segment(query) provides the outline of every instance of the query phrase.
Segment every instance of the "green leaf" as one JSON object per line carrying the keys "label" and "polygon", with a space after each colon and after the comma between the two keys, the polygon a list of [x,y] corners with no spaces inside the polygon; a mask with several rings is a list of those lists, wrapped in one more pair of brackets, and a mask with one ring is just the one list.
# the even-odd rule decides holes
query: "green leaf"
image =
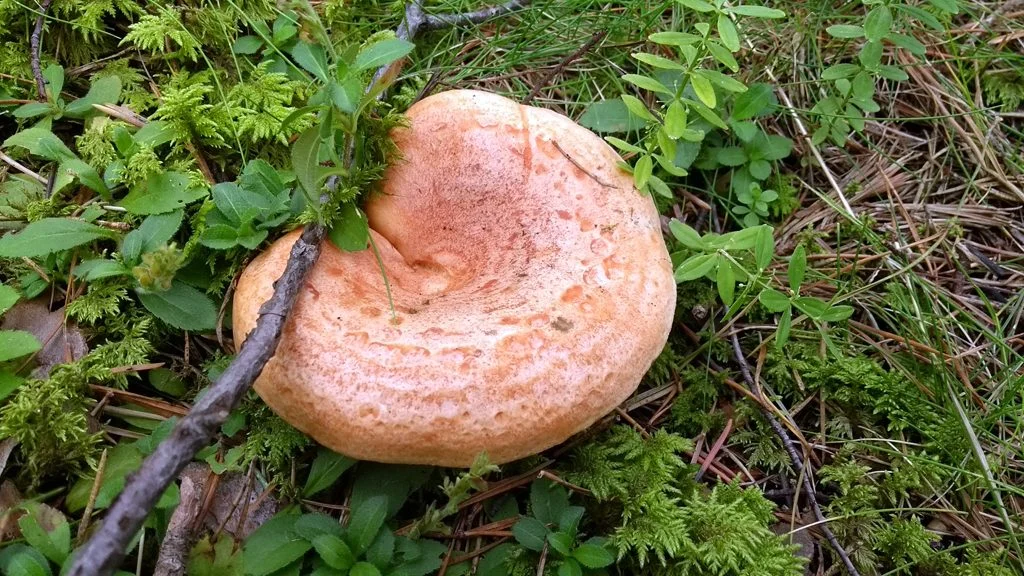
{"label": "green leaf", "polygon": [[134,134],[133,139],[136,144],[152,147],[154,148],[160,145],[172,141],[174,136],[174,128],[170,123],[163,121],[151,121],[142,127]]}
{"label": "green leaf", "polygon": [[672,96],[675,94],[663,84],[657,80],[646,76],[634,74],[627,74],[622,76],[622,79],[642,89],[643,89]]}
{"label": "green leaf", "polygon": [[236,54],[248,55],[256,53],[263,45],[263,41],[260,37],[252,35],[245,35],[236,39],[232,46],[232,52]]}
{"label": "green leaf", "polygon": [[748,120],[768,111],[772,105],[773,89],[771,85],[763,83],[757,83],[748,87],[746,91],[739,94],[735,99],[731,117],[735,120]]}
{"label": "green leaf", "polygon": [[788,341],[791,329],[792,319],[792,308],[786,308],[780,317],[776,333],[776,345],[777,349],[782,349]]}
{"label": "green leaf", "polygon": [[727,147],[714,149],[716,161],[724,166],[735,167],[743,165],[748,161],[748,157],[744,149],[738,146],[731,146]]}
{"label": "green leaf", "polygon": [[10,372],[2,370],[0,370],[0,403],[4,400],[26,381],[25,379]]}
{"label": "green leaf", "polygon": [[826,27],[826,32],[833,37],[845,39],[854,39],[863,37],[865,34],[864,28],[858,25],[846,25],[839,24]]}
{"label": "green leaf", "polygon": [[793,300],[794,306],[815,320],[820,320],[825,313],[828,307],[827,303],[819,299],[811,297],[798,297]]}
{"label": "green leaf", "polygon": [[20,544],[15,544],[0,550],[0,572],[7,576],[52,576],[52,571],[45,557],[38,551],[28,546]]}
{"label": "green leaf", "polygon": [[377,536],[367,551],[366,558],[372,563],[378,566],[386,566],[391,563],[394,556],[394,552],[396,539],[393,532],[386,527],[378,532]]}
{"label": "green leaf", "polygon": [[775,243],[771,227],[767,226],[762,226],[755,242],[755,258],[759,270],[763,270],[768,267],[774,257]]}
{"label": "green leaf", "polygon": [[611,565],[614,561],[614,556],[602,545],[595,542],[598,539],[592,539],[577,548],[573,553],[574,558],[587,568],[594,569],[602,568]]}
{"label": "green leaf", "polygon": [[728,130],[727,124],[711,109],[700,102],[687,99],[683,101],[690,105],[692,110],[696,111],[704,120],[713,125],[724,130]]}
{"label": "green leaf", "polygon": [[717,100],[713,86],[708,79],[698,74],[690,74],[690,81],[695,93],[703,104],[712,109],[717,105]]}
{"label": "green leaf", "polygon": [[620,97],[630,113],[646,121],[655,121],[657,120],[651,113],[643,102],[634,96],[626,94],[622,94]]}
{"label": "green leaf", "polygon": [[302,492],[304,497],[309,497],[333,485],[344,472],[356,463],[355,460],[321,447],[311,467],[310,472]]}
{"label": "green leaf", "polygon": [[339,537],[343,537],[344,531],[337,519],[318,513],[309,513],[301,515],[295,523],[293,530],[299,536],[311,542],[319,536],[324,535],[333,535]]}
{"label": "green leaf", "polygon": [[673,100],[669,105],[665,113],[664,122],[665,131],[670,138],[674,140],[680,138],[687,127],[687,115],[686,110],[679,100]]}
{"label": "green leaf", "polygon": [[683,6],[702,13],[715,11],[715,7],[703,0],[675,0]]}
{"label": "green leaf", "polygon": [[727,14],[719,13],[717,21],[717,30],[720,38],[724,46],[732,52],[737,52],[740,48],[740,40],[738,32],[734,24]]}
{"label": "green leaf", "polygon": [[648,181],[648,187],[657,194],[663,197],[670,199],[674,197],[671,191],[665,182],[656,176],[652,175]]}
{"label": "green leaf", "polygon": [[525,548],[539,552],[544,548],[549,530],[542,522],[532,517],[524,517],[515,524],[512,528],[512,532],[517,542]]}
{"label": "green leaf", "polygon": [[669,223],[669,228],[673,235],[683,246],[696,251],[702,251],[704,248],[704,244],[699,233],[691,227],[673,218]]}
{"label": "green leaf", "polygon": [[113,260],[101,258],[85,260],[75,265],[72,271],[73,275],[86,281],[91,282],[101,279],[131,274],[130,270],[119,262]]}
{"label": "green leaf", "polygon": [[21,294],[15,289],[6,285],[0,284],[0,315],[1,315],[11,308],[21,298]]}
{"label": "green leaf", "polygon": [[738,93],[742,93],[747,91],[747,86],[741,82],[733,78],[715,70],[697,70],[695,73],[707,79],[713,84],[728,91]]}
{"label": "green leaf", "polygon": [[927,0],[931,5],[944,12],[951,14],[959,14],[959,7],[956,0]]}
{"label": "green leaf", "polygon": [[326,55],[322,46],[302,41],[298,41],[292,49],[291,54],[294,60],[304,69],[312,74],[322,82],[327,82],[330,75],[329,68]]}
{"label": "green leaf", "polygon": [[350,505],[352,509],[359,509],[366,500],[382,495],[386,496],[388,505],[388,518],[395,516],[412,492],[422,486],[429,476],[433,469],[425,466],[396,466],[364,462],[359,465],[358,473],[353,484]]}
{"label": "green leaf", "polygon": [[224,224],[208,225],[203,231],[200,241],[201,244],[210,248],[218,250],[227,250],[240,244],[238,232],[234,227]]}
{"label": "green leaf", "polygon": [[710,51],[715,60],[725,66],[733,72],[737,72],[739,69],[739,65],[735,58],[728,49],[721,44],[714,41],[710,40],[705,43],[705,47]]}
{"label": "green leaf", "polygon": [[368,220],[364,212],[357,207],[352,201],[342,205],[329,233],[329,237],[332,243],[339,248],[347,252],[354,252],[365,250],[369,241],[369,229]]}
{"label": "green leaf", "polygon": [[632,53],[632,57],[639,61],[658,69],[675,70],[686,70],[686,67],[680,63],[657,55],[641,52]]}
{"label": "green leaf", "polygon": [[791,257],[787,273],[788,275],[790,289],[794,292],[798,293],[803,282],[805,275],[807,263],[806,251],[803,245],[799,244],[794,250]]}
{"label": "green leaf", "polygon": [[65,73],[63,67],[58,64],[50,64],[42,71],[42,75],[45,80],[47,94],[50,100],[56,101],[61,95],[65,80]]}
{"label": "green leaf", "polygon": [[749,171],[751,176],[758,180],[765,180],[771,174],[771,164],[764,160],[752,160],[748,166]]}
{"label": "green leaf", "polygon": [[133,214],[144,215],[167,213],[180,209],[184,206],[207,196],[208,191],[205,187],[193,185],[189,176],[185,173],[170,171],[165,171],[153,175],[140,185],[134,187],[131,191],[121,202],[121,206]]}
{"label": "green leaf", "polygon": [[660,32],[654,33],[649,36],[649,40],[657,44],[682,47],[695,44],[703,40],[700,36],[693,34],[681,32],[670,31],[666,32]]}
{"label": "green leaf", "polygon": [[634,185],[639,189],[643,189],[646,185],[653,172],[653,158],[649,155],[643,155],[638,159],[634,168]]}
{"label": "green leaf", "polygon": [[565,488],[558,484],[545,479],[536,480],[531,484],[530,497],[531,510],[534,517],[544,524],[553,524],[559,521],[562,514],[569,506],[568,494]]}
{"label": "green leaf", "polygon": [[644,154],[645,150],[618,138],[607,136],[605,140],[618,149],[626,152],[630,152],[640,154]]}
{"label": "green leaf", "polygon": [[550,549],[552,549],[559,554],[567,557],[572,555],[572,549],[573,539],[569,534],[562,532],[549,532],[546,537]]}
{"label": "green leaf", "polygon": [[93,167],[85,162],[77,158],[66,158],[60,163],[59,170],[79,178],[82,184],[95,191],[105,198],[110,198],[110,193],[106,184]]}
{"label": "green leaf", "polygon": [[718,267],[716,278],[716,284],[719,295],[725,305],[731,305],[734,299],[736,278],[732,263],[728,261],[722,261]]}
{"label": "green leaf", "polygon": [[891,65],[881,65],[878,69],[878,74],[882,77],[891,80],[899,82],[905,81],[909,79],[909,75],[904,70],[897,66]]}
{"label": "green leaf", "polygon": [[774,19],[784,18],[786,15],[785,11],[754,5],[739,5],[741,6],[726,7],[724,11],[743,16],[752,17]]}
{"label": "green leaf", "polygon": [[293,562],[303,557],[312,547],[311,543],[295,534],[293,530],[299,515],[284,513],[275,516],[261,526],[246,539],[243,549],[243,562],[246,574],[254,576],[265,576],[288,566]]}
{"label": "green leaf", "polygon": [[703,277],[711,271],[718,263],[718,256],[715,254],[705,254],[691,257],[682,263],[675,271],[674,275],[676,282],[680,282],[691,281]]}
{"label": "green leaf", "polygon": [[887,36],[891,30],[893,19],[891,11],[887,5],[883,4],[878,4],[868,13],[864,23],[864,34],[867,39],[872,42],[879,42]]}
{"label": "green leaf", "polygon": [[914,37],[909,35],[897,33],[890,33],[887,38],[895,45],[908,51],[917,56],[924,56],[927,50],[926,46]]}
{"label": "green leaf", "polygon": [[619,133],[638,130],[644,126],[645,121],[641,118],[632,114],[623,101],[619,99],[612,99],[595,102],[588,107],[578,120],[579,124],[596,132],[603,133]]}
{"label": "green leaf", "polygon": [[782,312],[790,309],[791,305],[789,298],[782,293],[771,288],[765,288],[758,296],[759,302],[768,310],[772,312]]}
{"label": "green leaf", "polygon": [[359,507],[354,509],[348,528],[347,538],[352,545],[355,553],[360,554],[365,551],[374,540],[378,532],[383,525],[388,511],[388,505],[386,496],[375,496],[361,503]]}
{"label": "green leaf", "polygon": [[319,172],[318,160],[321,143],[318,126],[312,126],[303,132],[296,141],[291,150],[292,167],[299,182],[306,191],[309,197],[315,199],[319,199],[320,189],[318,184]]}
{"label": "green leaf", "polygon": [[39,505],[34,505],[29,508],[29,513],[25,514],[18,522],[22,535],[28,543],[51,561],[57,564],[62,564],[71,551],[70,525],[62,514],[57,515],[54,528],[48,532],[38,521]]}
{"label": "green leaf", "polygon": [[579,506],[568,506],[562,513],[559,518],[557,525],[561,531],[575,538],[579,524],[582,519],[585,509]]}
{"label": "green leaf", "polygon": [[35,127],[15,133],[5,140],[3,147],[18,146],[26,149],[32,154],[49,160],[58,161],[70,158],[74,158],[77,156],[55,135],[45,128]]}
{"label": "green leaf", "polygon": [[30,102],[16,108],[12,113],[15,118],[24,119],[36,117],[54,112],[54,106],[48,102]]}
{"label": "green leaf", "polygon": [[41,349],[41,345],[34,335],[28,332],[19,330],[4,330],[0,332],[0,362],[6,361],[21,357],[35,352]]}
{"label": "green leaf", "polygon": [[355,563],[356,558],[345,542],[335,535],[327,534],[321,534],[313,539],[312,543],[319,556],[330,566],[335,569],[344,570],[351,568]]}
{"label": "green leaf", "polygon": [[8,234],[0,239],[0,257],[37,257],[60,251],[67,250],[100,238],[109,238],[114,235],[111,231],[80,220],[63,218],[45,218],[29,224],[19,233]]}
{"label": "green leaf", "polygon": [[850,318],[854,312],[854,307],[847,305],[832,305],[827,308],[824,313],[820,316],[820,320],[826,322],[838,322]]}
{"label": "green leaf", "polygon": [[183,219],[183,210],[177,210],[163,214],[151,215],[145,218],[139,228],[127,234],[124,239],[121,250],[123,256],[126,262],[133,263],[144,253],[153,251],[166,245],[171,239],[181,226]]}
{"label": "green leaf", "polygon": [[182,330],[197,331],[211,330],[216,327],[217,313],[217,307],[206,294],[178,280],[174,280],[170,289],[162,292],[150,292],[137,289],[138,296],[144,307],[158,318],[171,326]]}
{"label": "green leaf", "polygon": [[841,63],[830,66],[821,72],[821,79],[831,81],[843,78],[847,78],[855,75],[862,71],[861,67],[855,64],[847,63]]}
{"label": "green leaf", "polygon": [[568,558],[561,563],[558,568],[557,576],[582,576],[583,572],[579,562],[572,558]]}
{"label": "green leaf", "polygon": [[349,576],[381,576],[381,573],[377,567],[367,562],[359,562],[352,567],[349,573]]}
{"label": "green leaf", "polygon": [[763,159],[770,161],[780,160],[789,156],[792,151],[794,144],[792,140],[783,136],[775,135],[770,135],[761,150]]}
{"label": "green leaf", "polygon": [[332,80],[325,86],[331,103],[341,111],[347,114],[351,114],[355,113],[359,106],[363,93],[363,86],[358,77],[352,77],[346,79],[340,83]]}
{"label": "green leaf", "polygon": [[100,113],[93,108],[93,104],[109,104],[118,102],[121,91],[121,82],[117,76],[107,76],[94,81],[86,95],[82,98],[71,102],[64,110],[65,115],[74,118],[80,118]]}
{"label": "green leaf", "polygon": [[414,49],[415,45],[408,41],[396,38],[392,38],[377,42],[361,51],[355,59],[354,68],[361,71],[388,65],[404,57]]}
{"label": "green leaf", "polygon": [[865,69],[872,70],[876,70],[880,64],[883,51],[882,43],[878,41],[869,41],[864,44],[858,54],[858,60]]}

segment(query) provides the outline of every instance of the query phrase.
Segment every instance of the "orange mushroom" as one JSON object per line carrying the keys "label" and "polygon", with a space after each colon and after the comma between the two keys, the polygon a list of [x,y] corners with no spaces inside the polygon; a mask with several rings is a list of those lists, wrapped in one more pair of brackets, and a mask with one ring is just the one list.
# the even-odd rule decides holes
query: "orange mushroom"
{"label": "orange mushroom", "polygon": [[[560,443],[614,409],[632,393],[668,339],[677,288],[653,201],[633,188],[631,177],[616,165],[621,159],[603,140],[562,115],[480,91],[455,90],[428,97],[408,109],[409,124],[392,135],[403,157],[387,173],[365,210],[393,293],[396,317],[392,319],[381,271],[371,250],[349,253],[326,244],[287,322],[278,349],[255,384],[256,391],[276,413],[326,447],[354,458],[384,462],[466,467],[483,451],[497,464],[534,454]],[[299,231],[283,236],[248,266],[239,281],[234,300],[234,333],[240,347],[285,265]]]}

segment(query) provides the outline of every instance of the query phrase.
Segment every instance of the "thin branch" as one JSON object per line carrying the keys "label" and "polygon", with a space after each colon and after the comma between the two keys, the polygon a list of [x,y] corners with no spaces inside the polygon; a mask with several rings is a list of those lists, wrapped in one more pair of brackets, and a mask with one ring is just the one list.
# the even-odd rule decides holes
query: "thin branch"
{"label": "thin branch", "polygon": [[828,526],[827,521],[817,501],[816,493],[811,481],[811,474],[805,472],[803,459],[797,449],[795,443],[786,430],[770,411],[763,409],[765,403],[762,390],[758,383],[753,377],[740,345],[738,336],[734,333],[731,337],[734,355],[739,365],[744,380],[760,401],[763,414],[782,443],[797,473],[798,478],[802,484],[805,494],[819,524],[820,529],[835,552],[841,559],[848,573],[852,576],[861,576],[846,551]]}
{"label": "thin branch", "polygon": [[433,15],[424,15],[424,20],[422,26],[424,31],[438,30],[450,27],[458,27],[479,24],[496,17],[522,9],[530,4],[530,0],[513,0],[506,3],[471,12],[459,13],[452,13]]}
{"label": "thin branch", "polygon": [[46,88],[45,81],[42,75],[40,60],[41,56],[41,37],[44,20],[52,0],[43,0],[40,6],[40,11],[35,23],[33,31],[30,37],[30,47],[31,51],[30,62],[33,73],[36,83],[38,93],[40,100],[46,100]]}
{"label": "thin branch", "polygon": [[[311,224],[306,227],[299,239],[293,246],[285,270],[276,283],[273,295],[262,307],[255,327],[230,365],[209,390],[129,479],[121,493],[111,506],[101,526],[83,549],[79,551],[68,576],[105,576],[113,573],[122,562],[126,546],[142,525],[146,517],[166,488],[199,451],[208,444],[275,352],[284,326],[307,275],[319,257],[326,230],[321,224]],[[426,16],[416,2],[410,4],[397,36],[411,40],[420,29],[436,29],[445,25],[473,23],[518,9],[528,3],[522,0],[463,15]],[[382,67],[373,78],[371,89],[388,70]]]}
{"label": "thin branch", "polygon": [[593,34],[591,38],[577,50],[565,58],[555,66],[536,82],[528,96],[521,103],[527,105],[531,103],[555,77],[560,73],[570,64],[581,57],[589,51],[603,39],[607,34],[607,30],[602,30]]}

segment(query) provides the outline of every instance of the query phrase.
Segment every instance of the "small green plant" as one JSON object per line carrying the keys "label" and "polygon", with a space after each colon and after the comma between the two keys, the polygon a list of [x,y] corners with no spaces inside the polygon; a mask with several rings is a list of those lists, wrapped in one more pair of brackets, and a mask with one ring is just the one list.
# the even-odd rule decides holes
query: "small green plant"
{"label": "small green plant", "polygon": [[[389,502],[389,495],[378,486],[373,495],[363,498],[353,498],[352,513],[347,525],[340,524],[338,520],[321,514],[299,514],[293,511],[283,511],[267,522],[249,537],[244,544],[242,558],[245,575],[259,576],[287,568],[301,574],[336,574],[356,576],[402,575],[421,576],[432,573],[440,567],[442,555],[448,548],[435,541],[398,536],[385,524],[403,502]],[[394,474],[402,474],[396,468]]]}
{"label": "small green plant", "polygon": [[564,487],[545,478],[532,482],[530,493],[530,515],[522,518],[514,525],[512,531],[517,542],[525,549],[537,553],[546,552],[559,576],[577,576],[607,567],[614,562],[615,557],[608,549],[608,540],[602,537],[592,537],[583,542],[579,541],[579,528],[584,512],[584,507],[570,505],[568,493]]}
{"label": "small green plant", "polygon": [[805,250],[801,245],[794,251],[788,267],[789,287],[788,295],[772,287],[775,282],[774,276],[767,271],[774,258],[774,243],[771,226],[762,225],[724,234],[709,233],[702,236],[694,229],[676,220],[672,220],[669,227],[673,235],[692,254],[679,264],[675,271],[676,282],[686,282],[706,278],[715,282],[722,302],[730,307],[730,313],[756,298],[769,311],[781,313],[776,336],[776,345],[781,347],[788,341],[793,319],[793,307],[806,314],[826,336],[822,328],[826,323],[843,321],[855,312],[851,306],[830,303],[817,298],[800,296],[799,289],[803,282],[807,264]]}
{"label": "small green plant", "polygon": [[[944,32],[947,28],[934,13],[914,3],[886,0],[863,0],[863,4],[869,9],[859,24],[835,24],[825,29],[829,35],[837,39],[861,42],[856,62],[837,63],[823,70],[820,77],[831,89],[829,95],[816,103],[810,112],[820,122],[812,137],[813,143],[820,144],[829,139],[838,146],[843,146],[852,131],[863,132],[867,116],[882,109],[875,100],[876,82],[882,80],[901,82],[910,78],[900,65],[884,62],[886,42],[904,51],[914,60],[924,56],[927,50],[926,46],[914,36],[914,29],[922,24],[938,32]],[[929,0],[928,4],[943,16],[958,14],[959,8],[957,0]]]}
{"label": "small green plant", "polygon": [[46,82],[46,101],[25,103],[11,113],[17,119],[27,119],[41,117],[48,121],[64,118],[84,119],[98,114],[93,105],[114,103],[118,100],[121,90],[120,80],[116,77],[105,77],[94,80],[89,91],[84,97],[74,100],[69,103],[65,101],[61,94],[65,81],[65,71],[60,65],[52,64],[44,69],[42,74]]}
{"label": "small green plant", "polygon": [[292,214],[291,208],[292,204],[291,189],[287,187],[277,171],[263,160],[255,160],[246,165],[237,183],[219,183],[212,188],[211,193],[215,209],[208,212],[205,227],[200,242],[207,247],[224,250],[240,246],[251,250],[256,248],[269,236],[269,231],[285,222]]}
{"label": "small green plant", "polygon": [[750,185],[749,191],[737,193],[737,199],[742,205],[733,208],[733,213],[743,217],[743,224],[748,227],[753,227],[759,225],[761,221],[769,216],[769,205],[780,198],[777,192],[770,189],[766,190],[762,190],[760,184],[754,183]]}
{"label": "small green plant", "polygon": [[[24,507],[24,513],[18,521],[18,526],[25,543],[15,543],[0,550],[0,573],[7,575],[50,575],[54,573],[52,566],[65,567],[70,564],[71,550],[71,533],[69,524],[62,514],[55,511],[46,515],[44,520],[43,507],[37,504],[31,504]],[[48,523],[53,525],[48,529],[44,526]]]}

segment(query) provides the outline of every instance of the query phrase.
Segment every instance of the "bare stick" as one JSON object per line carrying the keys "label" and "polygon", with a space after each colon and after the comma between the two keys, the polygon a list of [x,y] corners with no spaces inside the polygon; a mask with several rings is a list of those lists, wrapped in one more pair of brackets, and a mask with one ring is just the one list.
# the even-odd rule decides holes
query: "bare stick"
{"label": "bare stick", "polygon": [[[311,224],[306,227],[298,241],[293,246],[285,270],[276,283],[273,295],[261,308],[257,324],[230,365],[202,398],[176,426],[170,434],[129,478],[124,489],[111,506],[101,527],[77,555],[68,576],[105,576],[113,573],[123,560],[126,546],[142,525],[149,512],[169,484],[193,458],[215,435],[231,411],[253,383],[276,350],[285,323],[308,273],[319,257],[326,230],[321,224]],[[429,19],[415,3],[409,5],[406,20],[397,34],[410,40]],[[517,2],[471,13],[465,21],[447,14],[445,22],[460,23],[473,23],[480,13],[488,13],[487,18],[520,8],[526,2]],[[375,77],[374,82],[384,75],[387,69],[381,69]]]}
{"label": "bare stick", "polygon": [[44,20],[52,0],[43,0],[40,6],[40,12],[35,22],[34,28],[30,38],[30,45],[31,51],[30,62],[34,77],[36,82],[38,94],[41,100],[46,100],[46,90],[45,81],[42,75],[40,60],[41,56],[41,37]]}
{"label": "bare stick", "polygon": [[[770,411],[762,409],[763,414],[782,443],[795,469],[804,489],[805,494],[819,524],[819,528],[823,533],[835,552],[841,559],[846,569],[851,576],[861,576],[847,553],[827,524],[827,520],[818,504],[814,488],[811,483],[811,475],[805,472],[803,459],[798,451],[794,442],[786,430]],[[731,337],[734,355],[740,367],[744,380],[761,402],[762,408],[765,404],[761,387],[754,379],[739,342],[738,336],[734,333]]]}

